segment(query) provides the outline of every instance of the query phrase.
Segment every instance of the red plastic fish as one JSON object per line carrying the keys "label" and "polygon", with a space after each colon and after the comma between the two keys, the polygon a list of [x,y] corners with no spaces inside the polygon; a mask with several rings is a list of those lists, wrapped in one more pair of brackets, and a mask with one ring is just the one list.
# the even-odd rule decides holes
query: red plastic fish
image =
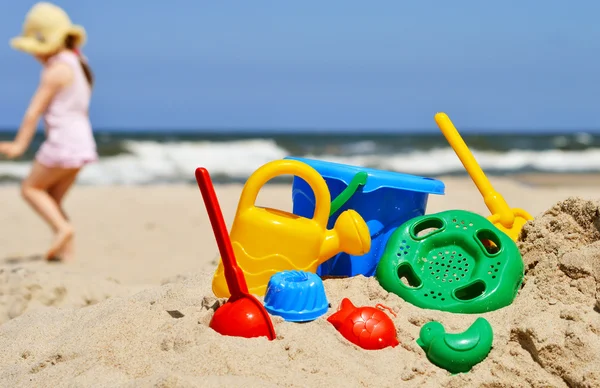
{"label": "red plastic fish", "polygon": [[373,350],[382,349],[388,346],[394,347],[399,344],[396,334],[396,329],[394,324],[387,314],[376,307],[390,309],[379,304],[375,307],[367,306],[363,307],[355,307],[348,298],[343,298],[337,312],[331,315],[327,320],[348,340],[356,345],[368,350]]}

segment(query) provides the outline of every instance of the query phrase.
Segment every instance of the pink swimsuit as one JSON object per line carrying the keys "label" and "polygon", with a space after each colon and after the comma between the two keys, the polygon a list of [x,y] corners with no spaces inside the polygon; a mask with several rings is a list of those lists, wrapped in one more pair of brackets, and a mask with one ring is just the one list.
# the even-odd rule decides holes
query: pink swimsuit
{"label": "pink swimsuit", "polygon": [[73,82],[58,92],[52,100],[44,115],[44,119],[46,127],[46,138],[36,154],[36,161],[48,167],[71,168],[79,168],[88,163],[96,161],[98,157],[88,112],[91,95],[91,90],[79,61],[77,55],[69,51],[64,51],[51,58],[48,63],[49,64],[59,61],[67,64],[72,67],[74,74]]}

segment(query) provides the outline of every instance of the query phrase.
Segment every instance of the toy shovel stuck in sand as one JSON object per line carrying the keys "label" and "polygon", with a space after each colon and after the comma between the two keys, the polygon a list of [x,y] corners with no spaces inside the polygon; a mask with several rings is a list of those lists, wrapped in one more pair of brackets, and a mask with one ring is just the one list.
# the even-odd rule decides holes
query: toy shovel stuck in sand
{"label": "toy shovel stuck in sand", "polygon": [[485,204],[492,214],[488,219],[491,222],[499,229],[505,233],[515,241],[518,239],[521,230],[526,222],[533,219],[531,215],[523,209],[517,208],[511,209],[503,198],[493,187],[449,118],[445,113],[440,112],[435,115],[435,120],[446,139],[457,155],[468,173],[483,197]]}
{"label": "toy shovel stuck in sand", "polygon": [[221,256],[227,285],[231,295],[227,302],[216,311],[210,323],[210,327],[222,335],[244,337],[248,338],[265,336],[270,340],[276,339],[275,331],[270,316],[260,301],[249,293],[243,272],[237,264],[227,230],[213,185],[208,171],[204,168],[197,168],[195,174],[198,185],[204,200]]}

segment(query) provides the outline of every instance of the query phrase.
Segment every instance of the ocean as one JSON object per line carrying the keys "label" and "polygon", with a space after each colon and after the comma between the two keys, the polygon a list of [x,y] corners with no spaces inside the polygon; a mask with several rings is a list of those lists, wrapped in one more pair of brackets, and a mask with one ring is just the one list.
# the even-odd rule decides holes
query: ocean
{"label": "ocean", "polygon": [[[461,163],[440,133],[416,134],[320,134],[316,133],[298,134],[251,133],[237,134],[199,134],[168,132],[137,132],[133,133],[96,131],[100,161],[85,168],[80,175],[78,183],[88,185],[136,185],[194,183],[194,169],[199,166],[208,168],[216,183],[244,182],[251,173],[264,163],[290,155],[300,156],[430,177],[465,174]],[[533,173],[551,174],[562,173],[600,173],[600,134],[581,133],[534,135],[505,134],[464,135],[465,141],[486,173],[490,175]],[[20,181],[28,173],[32,159],[44,136],[38,133],[27,153],[17,161],[0,160],[0,183],[11,184]],[[15,134],[0,132],[0,141],[11,140]]]}

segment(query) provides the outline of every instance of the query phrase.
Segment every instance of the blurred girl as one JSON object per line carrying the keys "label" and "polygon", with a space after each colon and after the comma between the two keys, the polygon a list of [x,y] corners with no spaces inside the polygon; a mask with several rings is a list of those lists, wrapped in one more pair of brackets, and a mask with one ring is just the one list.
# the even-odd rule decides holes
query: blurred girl
{"label": "blurred girl", "polygon": [[85,43],[86,35],[84,27],[73,25],[64,10],[50,3],[42,2],[33,6],[26,16],[21,36],[12,39],[10,43],[13,48],[32,55],[43,65],[40,83],[30,103],[14,141],[0,143],[0,152],[10,158],[17,158],[26,151],[36,131],[40,117],[44,117],[46,138],[36,154],[31,171],[20,187],[22,196],[31,206],[50,226],[56,235],[46,255],[47,260],[66,259],[71,255],[74,230],[62,206],[64,198],[76,179],[82,167],[98,158],[88,112],[93,82],[92,72],[78,50]]}

